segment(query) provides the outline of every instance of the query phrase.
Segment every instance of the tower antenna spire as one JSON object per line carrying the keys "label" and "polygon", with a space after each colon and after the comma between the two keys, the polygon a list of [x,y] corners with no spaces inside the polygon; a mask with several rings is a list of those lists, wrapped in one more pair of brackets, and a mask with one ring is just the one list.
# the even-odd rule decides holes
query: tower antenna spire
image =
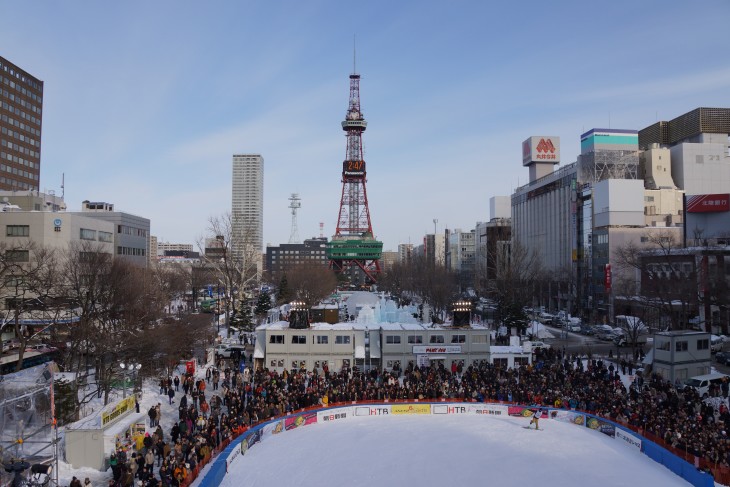
{"label": "tower antenna spire", "polygon": [[357,73],[356,64],[356,34],[353,34],[353,74]]}

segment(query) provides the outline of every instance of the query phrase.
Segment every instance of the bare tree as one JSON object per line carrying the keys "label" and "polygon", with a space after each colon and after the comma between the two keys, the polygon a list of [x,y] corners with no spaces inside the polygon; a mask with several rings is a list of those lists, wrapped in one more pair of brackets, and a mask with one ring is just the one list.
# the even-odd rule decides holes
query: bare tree
{"label": "bare tree", "polygon": [[225,288],[226,296],[225,306],[226,310],[226,326],[230,322],[230,310],[235,314],[239,307],[239,303],[247,298],[247,294],[251,293],[258,283],[258,270],[262,250],[256,247],[253,237],[253,232],[246,224],[240,225],[237,219],[242,217],[234,215],[229,212],[219,217],[211,217],[208,223],[207,234],[215,239],[216,245],[214,252],[206,253],[205,242],[202,238],[198,245],[207,263],[213,270],[220,284]]}
{"label": "bare tree", "polygon": [[[14,328],[14,335],[19,342],[17,370],[22,370],[25,351],[30,339],[52,327],[62,313],[64,308],[57,297],[58,281],[60,276],[55,250],[37,245],[28,239],[11,245],[0,244],[0,297],[3,305],[0,329],[10,326]],[[26,324],[26,320],[31,320],[39,325],[32,326]]]}
{"label": "bare tree", "polygon": [[[643,246],[632,241],[616,249],[616,262],[620,272],[637,275],[640,283],[634,302],[642,306],[653,309],[657,312],[671,329],[681,329],[686,328],[690,316],[696,313],[698,303],[696,270],[694,266],[694,257],[689,250],[680,246],[675,233],[669,232],[652,232],[642,237]],[[686,271],[685,263],[691,267],[690,272]]]}
{"label": "bare tree", "polygon": [[314,305],[334,292],[337,285],[337,278],[333,271],[322,265],[299,265],[293,266],[286,271],[287,283],[293,297],[304,302],[309,307]]}
{"label": "bare tree", "polygon": [[527,249],[517,241],[513,241],[511,246],[503,246],[496,251],[501,253],[495,258],[495,278],[490,281],[490,296],[497,302],[497,313],[500,320],[507,326],[516,326],[522,334],[528,323],[527,317],[522,309],[532,302],[534,283],[543,274],[541,261],[536,253]]}

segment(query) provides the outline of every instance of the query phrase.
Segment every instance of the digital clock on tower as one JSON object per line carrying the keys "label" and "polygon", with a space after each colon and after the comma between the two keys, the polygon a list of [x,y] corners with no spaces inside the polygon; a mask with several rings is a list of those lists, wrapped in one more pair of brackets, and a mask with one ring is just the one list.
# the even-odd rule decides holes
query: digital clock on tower
{"label": "digital clock on tower", "polygon": [[363,176],[365,173],[365,161],[343,161],[343,176]]}

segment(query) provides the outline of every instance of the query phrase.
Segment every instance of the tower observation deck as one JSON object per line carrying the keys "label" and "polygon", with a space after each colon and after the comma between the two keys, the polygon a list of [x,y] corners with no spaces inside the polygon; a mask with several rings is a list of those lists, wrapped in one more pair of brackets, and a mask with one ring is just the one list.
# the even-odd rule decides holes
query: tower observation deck
{"label": "tower observation deck", "polygon": [[362,133],[366,130],[367,124],[360,109],[359,85],[360,75],[353,73],[350,77],[350,90],[348,111],[342,124],[347,140],[346,156],[342,169],[342,193],[336,231],[326,249],[326,254],[330,266],[336,273],[347,276],[352,284],[372,284],[376,282],[380,269],[379,261],[381,257],[383,243],[374,239],[368,204],[366,185],[366,164],[363,157],[362,140]]}

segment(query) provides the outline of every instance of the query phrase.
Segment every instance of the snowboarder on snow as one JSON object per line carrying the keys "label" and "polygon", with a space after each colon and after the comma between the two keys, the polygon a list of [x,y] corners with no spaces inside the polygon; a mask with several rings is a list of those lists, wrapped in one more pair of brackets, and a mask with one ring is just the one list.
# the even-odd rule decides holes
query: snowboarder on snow
{"label": "snowboarder on snow", "polygon": [[535,430],[539,429],[539,419],[542,417],[543,413],[542,409],[537,409],[533,414],[533,416],[530,422],[530,425],[535,424]]}

